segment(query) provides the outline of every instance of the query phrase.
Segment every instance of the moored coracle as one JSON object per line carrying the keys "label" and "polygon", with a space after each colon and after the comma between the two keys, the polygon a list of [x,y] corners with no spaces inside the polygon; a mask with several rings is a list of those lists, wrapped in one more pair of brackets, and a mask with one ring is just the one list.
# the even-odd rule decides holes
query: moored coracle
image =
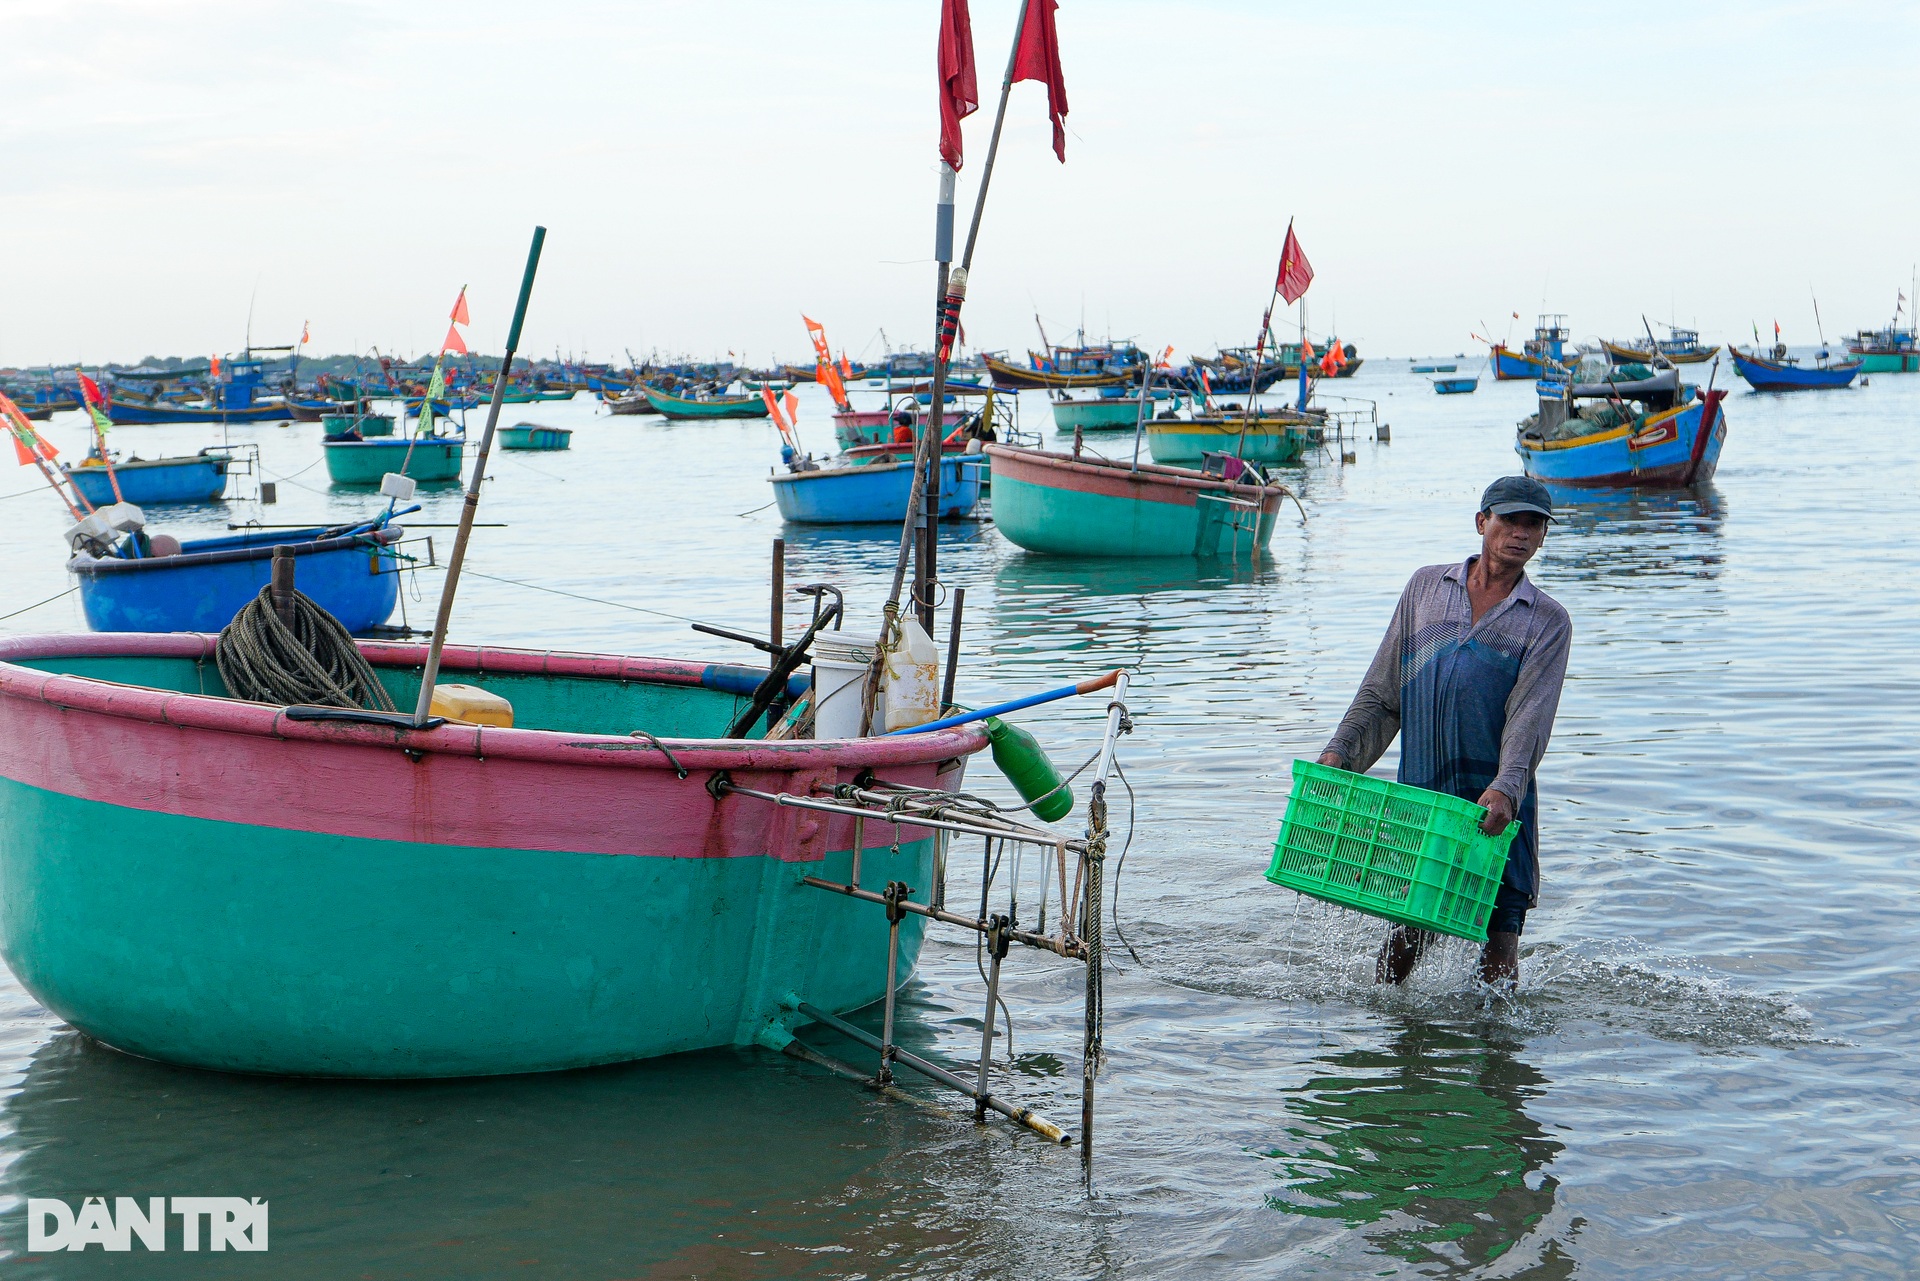
{"label": "moored coracle", "polygon": [[225,453],[204,451],[198,455],[114,463],[111,476],[106,466],[95,464],[66,469],[66,474],[89,503],[99,506],[122,500],[142,506],[216,501],[224,492],[231,460]]}
{"label": "moored coracle", "polygon": [[1147,423],[1145,433],[1152,460],[1159,464],[1200,464],[1207,452],[1228,452],[1247,464],[1276,465],[1295,462],[1322,428],[1323,419],[1284,413],[1266,414],[1250,419],[1227,414],[1211,417],[1154,419]]}
{"label": "moored coracle", "polygon": [[994,520],[998,529],[1016,544],[1031,551],[1067,555],[1147,557],[1164,556],[1241,557],[1264,551],[1271,539],[1287,489],[1280,485],[1231,482],[1187,469],[1145,463],[1134,469],[1124,462],[992,444],[985,448],[992,465]]}
{"label": "moored coracle", "polygon": [[458,481],[463,463],[464,440],[458,437],[388,438],[375,440],[323,441],[322,445],[329,477],[337,485],[378,485],[387,473],[402,474],[422,482]]}
{"label": "moored coracle", "polygon": [[[519,729],[446,724],[430,729],[295,719],[286,709],[224,698],[210,635],[25,636],[0,641],[0,811],[0,952],[36,998],[85,1033],[127,1052],[195,1067],[295,1075],[434,1078],[575,1068],[728,1044],[782,1044],[797,1000],[845,1012],[884,996],[887,920],[868,905],[801,885],[808,873],[843,882],[852,874],[852,820],[775,806],[711,786],[721,770],[742,788],[809,795],[871,771],[885,781],[954,790],[985,736],[971,728],[884,739],[762,742],[718,739],[756,681],[752,670],[667,660],[448,647],[443,670],[511,700]],[[933,839],[924,829],[867,831],[859,881],[872,890],[901,879],[925,896],[933,881]],[[362,648],[399,704],[411,705],[425,647],[367,643]],[[902,979],[919,953],[922,917],[902,922]]]}
{"label": "moored coracle", "polygon": [[83,613],[93,631],[121,633],[215,631],[225,627],[269,582],[275,550],[284,550],[295,558],[296,586],[339,620],[350,632],[359,633],[388,622],[398,603],[398,573],[404,563],[390,547],[403,535],[399,525],[371,523],[356,527],[242,531],[215,538],[185,541],[172,555],[147,555],[137,559],[76,553],[66,566],[77,580]]}

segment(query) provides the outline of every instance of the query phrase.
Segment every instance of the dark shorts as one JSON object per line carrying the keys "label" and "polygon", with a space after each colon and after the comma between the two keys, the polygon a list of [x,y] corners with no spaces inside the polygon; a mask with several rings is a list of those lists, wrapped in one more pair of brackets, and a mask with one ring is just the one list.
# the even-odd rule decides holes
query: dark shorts
{"label": "dark shorts", "polygon": [[1529,909],[1530,896],[1503,882],[1499,888],[1487,926],[1489,933],[1500,932],[1522,934],[1526,915]]}

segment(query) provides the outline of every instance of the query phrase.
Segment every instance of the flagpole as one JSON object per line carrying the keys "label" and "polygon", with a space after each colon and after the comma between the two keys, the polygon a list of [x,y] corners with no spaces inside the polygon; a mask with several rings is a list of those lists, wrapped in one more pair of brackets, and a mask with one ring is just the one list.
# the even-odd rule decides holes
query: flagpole
{"label": "flagpole", "polygon": [[1031,0],[1023,0],[1005,70],[993,129],[958,272],[951,272],[946,261],[940,262],[934,376],[928,427],[916,460],[916,472],[924,478],[922,553],[916,575],[915,594],[922,627],[932,633],[934,609],[933,590],[937,582],[937,544],[944,451],[944,401],[953,344],[957,341],[958,322],[994,167]]}
{"label": "flagpole", "polygon": [[[876,654],[863,689],[862,733],[868,732],[877,695],[881,656],[892,642],[910,550],[915,549],[913,604],[923,628],[932,632],[932,586],[937,580],[937,547],[941,437],[944,433],[944,400],[950,354],[949,339],[957,333],[959,312],[965,298],[967,282],[1008,105],[1019,49],[1031,0],[1022,0],[1013,44],[1009,54],[990,141],[960,267],[951,270],[951,212],[938,213],[936,255],[939,260],[934,378],[928,425],[915,450],[914,476],[896,566]],[[941,204],[952,206],[953,171],[942,163]]]}
{"label": "flagpole", "polygon": [[[459,580],[478,507],[479,497],[506,388],[506,378],[496,378],[480,448],[465,497],[425,665],[414,716],[415,728],[424,728],[430,716],[431,703]],[[546,232],[544,225],[535,227],[502,363],[502,374],[509,370],[517,348]],[[430,398],[423,402],[423,412],[430,403]]]}

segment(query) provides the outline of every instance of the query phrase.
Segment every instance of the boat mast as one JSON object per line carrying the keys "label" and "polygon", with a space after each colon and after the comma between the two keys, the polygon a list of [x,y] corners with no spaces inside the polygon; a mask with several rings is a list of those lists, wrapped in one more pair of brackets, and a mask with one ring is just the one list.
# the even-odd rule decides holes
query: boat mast
{"label": "boat mast", "polygon": [[[1030,0],[1022,0],[1004,76],[994,125],[959,268],[951,268],[951,237],[936,246],[939,285],[933,385],[928,425],[916,448],[914,484],[903,531],[902,554],[897,564],[885,625],[889,635],[898,612],[907,550],[917,527],[919,533],[912,602],[923,628],[931,634],[934,606],[932,592],[937,580],[937,540],[945,392],[953,342],[996,158]],[[941,194],[943,203],[951,203],[953,171],[942,165]],[[869,675],[867,697],[862,699],[869,717],[877,681],[877,665]]]}

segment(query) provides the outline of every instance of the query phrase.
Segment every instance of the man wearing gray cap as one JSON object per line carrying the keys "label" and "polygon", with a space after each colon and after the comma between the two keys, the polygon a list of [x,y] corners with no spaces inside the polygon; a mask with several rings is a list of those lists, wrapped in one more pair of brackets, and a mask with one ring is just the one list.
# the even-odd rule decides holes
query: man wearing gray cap
{"label": "man wearing gray cap", "polygon": [[[1549,740],[1566,669],[1572,627],[1566,610],[1529,581],[1523,569],[1544,542],[1552,501],[1543,484],[1525,476],[1507,476],[1486,487],[1476,519],[1482,549],[1461,564],[1430,565],[1415,572],[1402,594],[1388,629],[1350,708],[1320,757],[1320,763],[1364,773],[1400,735],[1399,781],[1475,801],[1489,811],[1481,830],[1497,834],[1517,815],[1522,826],[1511,846],[1490,922],[1479,973],[1486,982],[1517,981],[1519,940],[1527,911],[1537,903],[1539,876],[1535,774]],[[1432,936],[1424,931],[1397,926],[1382,947],[1375,967],[1378,981],[1398,983],[1406,979]]]}

